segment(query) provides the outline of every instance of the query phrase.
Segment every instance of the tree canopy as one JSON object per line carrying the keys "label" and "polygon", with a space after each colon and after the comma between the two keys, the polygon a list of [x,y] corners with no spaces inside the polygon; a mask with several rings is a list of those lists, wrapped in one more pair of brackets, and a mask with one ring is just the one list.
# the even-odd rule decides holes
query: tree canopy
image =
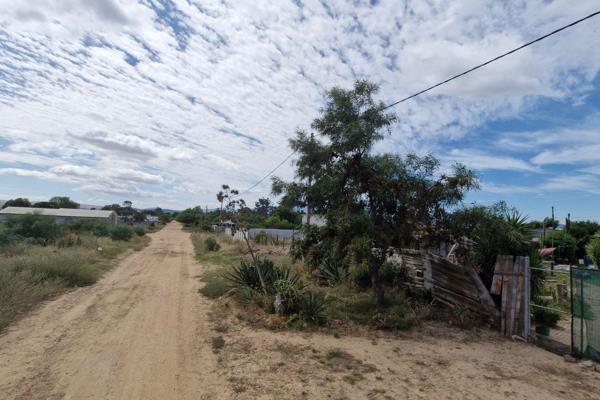
{"label": "tree canopy", "polygon": [[375,154],[372,147],[383,138],[397,118],[394,114],[386,112],[384,104],[372,99],[379,87],[367,81],[357,81],[351,90],[334,88],[327,92],[325,106],[312,124],[313,134],[300,130],[290,144],[298,155],[295,181],[285,182],[277,178],[273,178],[273,193],[283,195],[282,204],[303,207],[309,203],[314,212],[326,216],[327,226],[320,232],[318,242],[313,245],[328,251],[313,251],[312,254],[327,254],[350,263],[367,263],[377,304],[382,305],[384,295],[379,276],[379,271],[391,247],[426,245],[440,235],[447,220],[447,208],[460,203],[466,191],[477,186],[475,174],[462,165],[456,163],[448,174],[443,171],[438,160],[432,155],[419,156],[411,153],[404,157],[394,154]]}
{"label": "tree canopy", "polygon": [[2,208],[11,207],[31,207],[31,202],[26,198],[22,198],[18,197],[20,198],[11,199],[5,202],[2,206]]}

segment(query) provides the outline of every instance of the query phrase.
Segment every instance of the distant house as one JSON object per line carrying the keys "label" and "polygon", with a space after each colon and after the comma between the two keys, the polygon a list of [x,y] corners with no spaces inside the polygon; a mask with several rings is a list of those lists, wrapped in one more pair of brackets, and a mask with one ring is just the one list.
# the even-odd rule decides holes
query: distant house
{"label": "distant house", "polygon": [[36,214],[44,215],[54,217],[57,222],[66,222],[76,220],[100,220],[108,222],[113,225],[118,224],[118,215],[115,211],[109,210],[96,210],[74,209],[61,208],[57,209],[43,208],[17,207],[6,207],[0,211],[0,219],[5,219],[15,215]]}
{"label": "distant house", "polygon": [[[313,226],[321,227],[325,226],[327,222],[325,217],[321,215],[317,215],[313,214],[310,219],[310,225],[315,225]],[[307,215],[303,213],[302,218],[302,224],[306,224],[307,222]]]}

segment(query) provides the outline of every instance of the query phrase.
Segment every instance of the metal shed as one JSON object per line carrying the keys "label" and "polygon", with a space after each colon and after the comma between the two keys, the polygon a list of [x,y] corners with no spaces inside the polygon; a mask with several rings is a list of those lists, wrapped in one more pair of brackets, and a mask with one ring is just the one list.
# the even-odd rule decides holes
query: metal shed
{"label": "metal shed", "polygon": [[0,219],[5,219],[11,216],[30,214],[39,214],[53,217],[59,222],[66,222],[76,220],[89,220],[87,219],[103,220],[115,226],[118,222],[118,216],[116,212],[112,210],[96,210],[74,209],[61,208],[57,209],[43,208],[19,207],[6,207],[0,211]]}

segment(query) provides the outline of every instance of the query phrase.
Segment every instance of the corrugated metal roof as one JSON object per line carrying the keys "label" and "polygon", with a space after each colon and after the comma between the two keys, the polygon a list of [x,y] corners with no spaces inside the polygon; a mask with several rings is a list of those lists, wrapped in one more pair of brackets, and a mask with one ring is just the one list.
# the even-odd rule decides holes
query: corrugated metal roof
{"label": "corrugated metal roof", "polygon": [[98,218],[109,218],[114,211],[110,210],[95,210],[75,209],[61,208],[57,209],[41,208],[19,207],[7,207],[1,210],[0,209],[0,214],[18,215],[35,213],[43,215],[62,217]]}

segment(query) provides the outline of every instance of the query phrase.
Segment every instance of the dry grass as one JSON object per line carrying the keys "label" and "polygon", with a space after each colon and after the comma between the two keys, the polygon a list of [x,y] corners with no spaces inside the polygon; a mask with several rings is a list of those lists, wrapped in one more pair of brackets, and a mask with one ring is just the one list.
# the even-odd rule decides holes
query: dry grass
{"label": "dry grass", "polygon": [[0,329],[4,328],[13,320],[38,303],[69,288],[93,284],[113,265],[112,260],[122,253],[130,249],[139,250],[149,243],[150,238],[135,236],[129,242],[113,241],[108,238],[99,238],[89,235],[80,235],[78,244],[68,247],[60,248],[53,246],[26,245],[22,244],[3,249],[0,253]]}

